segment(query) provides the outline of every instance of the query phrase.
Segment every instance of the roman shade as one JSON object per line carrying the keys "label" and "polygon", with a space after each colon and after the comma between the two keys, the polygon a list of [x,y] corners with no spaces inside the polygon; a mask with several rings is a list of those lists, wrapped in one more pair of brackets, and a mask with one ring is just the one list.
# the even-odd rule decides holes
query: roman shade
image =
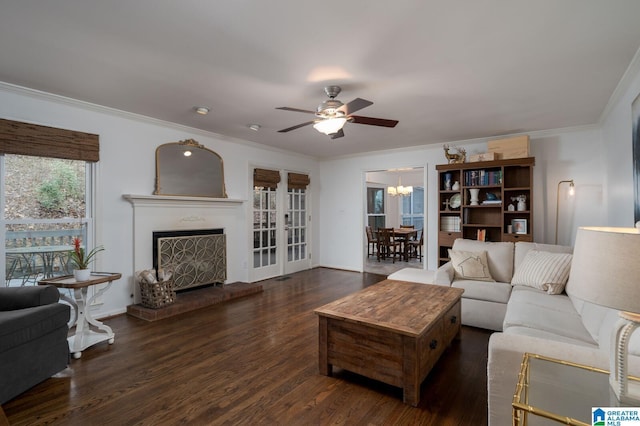
{"label": "roman shade", "polygon": [[288,189],[306,189],[310,182],[309,176],[305,174],[292,173],[288,173]]}
{"label": "roman shade", "polygon": [[95,162],[99,161],[99,135],[63,129],[3,119],[0,119],[0,153],[7,154],[25,155],[47,157]]}
{"label": "roman shade", "polygon": [[278,184],[281,180],[280,172],[275,170],[259,169],[254,169],[253,183],[254,187],[270,188],[275,190]]}

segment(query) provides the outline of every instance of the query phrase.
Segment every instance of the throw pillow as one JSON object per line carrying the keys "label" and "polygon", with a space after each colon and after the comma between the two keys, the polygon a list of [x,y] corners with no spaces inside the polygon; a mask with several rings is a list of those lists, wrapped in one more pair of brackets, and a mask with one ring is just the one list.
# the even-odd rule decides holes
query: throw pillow
{"label": "throw pillow", "polygon": [[572,258],[572,254],[566,253],[555,253],[536,250],[532,249],[526,255],[522,262],[516,270],[511,283],[513,285],[523,285],[533,287],[545,291],[549,294],[561,294],[563,291],[569,276]]}
{"label": "throw pillow", "polygon": [[455,272],[454,279],[463,279],[483,281],[495,281],[490,274],[488,264],[486,251],[476,252],[462,251],[449,249],[448,252]]}

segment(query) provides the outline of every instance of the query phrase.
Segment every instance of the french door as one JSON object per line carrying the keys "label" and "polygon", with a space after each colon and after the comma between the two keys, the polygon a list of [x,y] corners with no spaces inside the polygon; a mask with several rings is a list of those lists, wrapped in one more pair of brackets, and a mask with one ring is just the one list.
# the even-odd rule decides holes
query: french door
{"label": "french door", "polygon": [[263,186],[254,184],[253,193],[252,266],[249,277],[252,282],[287,274],[311,268],[308,237],[309,233],[308,190],[297,185],[291,186],[291,180],[288,172],[283,172],[287,179]]}
{"label": "french door", "polygon": [[307,199],[306,189],[295,189],[289,188],[287,192],[287,212],[285,216],[286,221],[285,226],[285,230],[287,238],[286,243],[286,257],[284,273],[287,274],[310,268],[310,259],[308,255],[307,228],[308,224]]}

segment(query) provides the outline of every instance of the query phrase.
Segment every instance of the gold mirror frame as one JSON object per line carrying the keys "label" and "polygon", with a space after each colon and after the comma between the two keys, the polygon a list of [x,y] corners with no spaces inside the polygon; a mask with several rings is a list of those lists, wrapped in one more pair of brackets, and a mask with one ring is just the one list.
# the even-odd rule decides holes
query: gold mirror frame
{"label": "gold mirror frame", "polygon": [[205,147],[192,139],[162,144],[156,150],[156,175],[154,195],[187,196],[218,198],[227,198],[224,180],[224,167],[222,159],[217,153]]}

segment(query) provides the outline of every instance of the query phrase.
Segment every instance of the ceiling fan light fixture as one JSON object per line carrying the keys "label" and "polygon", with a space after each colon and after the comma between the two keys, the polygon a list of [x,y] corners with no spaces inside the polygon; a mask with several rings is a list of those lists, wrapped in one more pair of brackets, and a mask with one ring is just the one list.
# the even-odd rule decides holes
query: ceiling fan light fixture
{"label": "ceiling fan light fixture", "polygon": [[335,118],[331,118],[325,119],[317,122],[312,126],[318,131],[327,135],[331,135],[336,133],[342,129],[348,119],[344,117],[337,117]]}

